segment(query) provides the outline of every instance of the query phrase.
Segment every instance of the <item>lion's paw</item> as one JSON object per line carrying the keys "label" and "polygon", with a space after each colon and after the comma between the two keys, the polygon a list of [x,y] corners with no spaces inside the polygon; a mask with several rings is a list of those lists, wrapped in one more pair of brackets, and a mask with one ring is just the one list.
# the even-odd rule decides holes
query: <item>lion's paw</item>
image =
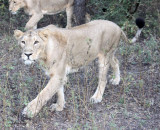
{"label": "lion's paw", "polygon": [[121,78],[114,78],[116,79],[112,79],[109,81],[113,84],[111,85],[119,85],[120,79]]}
{"label": "lion's paw", "polygon": [[98,103],[102,101],[102,97],[98,98],[97,98],[93,96],[90,98],[90,102],[93,103]]}
{"label": "lion's paw", "polygon": [[63,107],[57,104],[53,104],[50,106],[50,110],[53,111],[62,111],[63,109]]}
{"label": "lion's paw", "polygon": [[31,118],[35,116],[39,111],[37,108],[37,104],[34,100],[30,102],[24,109],[22,113],[23,116],[26,117]]}

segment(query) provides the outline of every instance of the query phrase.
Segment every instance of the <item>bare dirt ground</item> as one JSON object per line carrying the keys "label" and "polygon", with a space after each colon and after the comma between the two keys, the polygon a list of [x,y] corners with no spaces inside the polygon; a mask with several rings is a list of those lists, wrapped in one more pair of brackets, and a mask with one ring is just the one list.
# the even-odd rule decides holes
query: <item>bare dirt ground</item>
{"label": "bare dirt ground", "polygon": [[[65,109],[61,112],[51,112],[49,106],[57,100],[55,95],[40,112],[37,116],[30,120],[23,121],[20,116],[20,114],[24,107],[30,101],[35,98],[38,93],[44,88],[48,80],[38,64],[35,64],[31,66],[25,66],[20,58],[21,52],[19,47],[13,37],[4,34],[0,38],[0,129],[4,129],[23,130],[27,129],[48,130],[83,129],[91,129],[110,130],[114,129],[129,130],[129,129],[136,130],[150,130],[148,129],[156,130],[160,129],[160,52],[160,46],[159,39],[154,37],[145,40],[141,40],[140,42],[133,45],[128,45],[121,43],[117,54],[121,67],[121,80],[120,85],[114,86],[108,83],[106,87],[102,102],[97,104],[92,104],[88,101],[93,94],[97,86],[98,76],[97,60],[75,73],[68,75],[69,79],[65,87],[65,92],[66,104]],[[112,74],[110,70],[108,77]]]}

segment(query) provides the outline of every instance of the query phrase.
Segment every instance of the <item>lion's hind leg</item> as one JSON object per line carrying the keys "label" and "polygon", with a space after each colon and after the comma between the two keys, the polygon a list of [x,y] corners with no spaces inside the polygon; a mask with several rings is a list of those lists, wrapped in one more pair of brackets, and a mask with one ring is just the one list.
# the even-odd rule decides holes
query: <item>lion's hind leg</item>
{"label": "lion's hind leg", "polygon": [[118,59],[114,56],[114,53],[110,60],[111,67],[113,68],[113,76],[111,80],[109,81],[114,85],[118,85],[120,81],[120,74],[119,63]]}
{"label": "lion's hind leg", "polygon": [[105,87],[107,83],[107,73],[110,65],[109,60],[110,62],[109,57],[109,55],[105,56],[101,54],[99,56],[99,81],[98,86],[95,93],[94,94],[91,98],[90,100],[92,103],[96,103],[101,102],[102,98],[105,88]]}

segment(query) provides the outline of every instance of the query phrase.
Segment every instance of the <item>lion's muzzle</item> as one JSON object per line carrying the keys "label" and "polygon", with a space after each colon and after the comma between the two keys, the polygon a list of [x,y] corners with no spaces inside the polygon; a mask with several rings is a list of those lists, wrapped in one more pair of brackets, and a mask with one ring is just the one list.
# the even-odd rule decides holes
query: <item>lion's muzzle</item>
{"label": "lion's muzzle", "polygon": [[25,65],[30,65],[35,62],[31,60],[26,60],[24,61]]}
{"label": "lion's muzzle", "polygon": [[9,10],[11,13],[12,14],[14,15],[17,14],[17,11],[14,11],[10,9]]}
{"label": "lion's muzzle", "polygon": [[28,53],[30,54],[25,53],[25,54],[28,58],[29,60],[29,57],[34,53]]}
{"label": "lion's muzzle", "polygon": [[32,64],[34,61],[31,56],[32,56],[33,53],[24,53],[22,57],[22,59],[23,59],[25,64],[28,65]]}
{"label": "lion's muzzle", "polygon": [[14,10],[10,9],[9,10],[11,13],[12,14],[14,15],[17,14],[17,11],[12,11]]}

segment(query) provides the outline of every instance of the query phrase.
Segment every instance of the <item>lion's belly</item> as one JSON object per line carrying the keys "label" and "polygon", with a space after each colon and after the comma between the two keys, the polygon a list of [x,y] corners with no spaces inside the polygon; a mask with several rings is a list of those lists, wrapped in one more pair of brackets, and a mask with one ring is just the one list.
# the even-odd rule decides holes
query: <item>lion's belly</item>
{"label": "lion's belly", "polygon": [[88,57],[84,56],[84,58],[82,58],[77,56],[74,58],[70,57],[69,61],[68,59],[68,64],[74,68],[76,68],[87,65],[96,58],[96,56],[92,57]]}
{"label": "lion's belly", "polygon": [[65,10],[65,8],[63,9],[64,8],[60,8],[60,9],[56,7],[57,8],[47,9],[49,10],[45,9],[47,10],[42,10],[42,12],[43,14],[52,15],[59,13]]}
{"label": "lion's belly", "polygon": [[80,48],[77,50],[76,51],[72,50],[68,51],[67,56],[67,60],[68,64],[74,68],[80,67],[86,65],[92,61],[96,58],[97,58],[98,54],[98,48],[91,48],[93,47],[89,48],[90,47],[86,48]]}
{"label": "lion's belly", "polygon": [[58,13],[65,10],[67,2],[65,1],[67,0],[60,0],[54,1],[50,0],[49,4],[50,2],[49,6],[46,2],[46,1],[40,4],[42,4],[41,8],[42,6],[41,10],[43,14],[47,14],[50,15]]}

